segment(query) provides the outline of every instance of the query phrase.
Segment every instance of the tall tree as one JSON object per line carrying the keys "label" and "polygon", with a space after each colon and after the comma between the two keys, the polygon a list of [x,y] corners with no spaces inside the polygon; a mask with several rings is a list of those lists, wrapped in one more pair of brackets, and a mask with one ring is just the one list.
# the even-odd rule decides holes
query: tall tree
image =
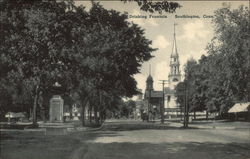
{"label": "tall tree", "polygon": [[250,60],[249,47],[250,43],[249,20],[249,10],[247,7],[241,6],[237,9],[232,10],[229,5],[219,9],[215,13],[215,17],[213,21],[215,25],[215,36],[207,48],[208,54],[207,56],[202,56],[198,63],[186,66],[186,70],[193,70],[189,72],[189,76],[185,78],[184,82],[188,82],[188,85],[192,85],[189,95],[191,108],[201,110],[207,109],[209,112],[216,111],[222,113],[227,111],[235,102],[245,102],[250,101],[249,95],[250,93],[250,84],[248,79],[250,78]]}
{"label": "tall tree", "polygon": [[[94,3],[90,11],[86,12],[82,6],[78,7],[74,5],[72,1],[59,2],[53,1],[11,1],[3,0],[1,3],[1,15],[4,15],[1,19],[1,46],[0,44],[1,58],[0,63],[6,71],[1,74],[1,79],[7,80],[13,78],[22,81],[27,91],[31,93],[30,97],[33,101],[33,123],[36,124],[36,110],[40,91],[49,92],[51,87],[55,82],[59,82],[66,91],[76,93],[83,109],[82,117],[84,125],[84,113],[85,107],[91,97],[98,93],[100,98],[104,98],[105,104],[101,105],[105,107],[106,103],[111,103],[115,96],[124,97],[122,96],[130,97],[137,93],[136,88],[136,82],[132,75],[137,74],[143,62],[148,60],[152,57],[151,53],[156,49],[151,48],[151,41],[145,38],[144,32],[138,25],[128,22],[127,15],[113,10],[107,10],[98,4]],[[166,6],[166,8],[177,8],[174,6]],[[155,8],[160,7],[155,4]]]}
{"label": "tall tree", "polygon": [[36,125],[36,112],[38,97],[40,90],[46,89],[58,80],[63,79],[63,70],[67,69],[67,61],[63,61],[66,55],[62,53],[66,42],[66,38],[64,27],[60,17],[65,16],[66,4],[62,2],[58,3],[55,1],[46,2],[38,1],[35,2],[31,1],[24,2],[18,1],[7,1],[5,0],[1,2],[1,12],[4,16],[1,20],[1,35],[3,35],[1,39],[1,56],[4,57],[4,62],[8,64],[9,69],[5,77],[17,77],[17,79],[23,81],[28,84],[34,102],[33,107],[33,124]]}
{"label": "tall tree", "polygon": [[[129,23],[125,14],[122,14],[113,10],[110,11],[105,9],[98,4],[94,4],[89,13],[89,20],[81,19],[79,24],[84,28],[78,32],[79,39],[76,42],[77,49],[75,49],[79,60],[75,64],[79,68],[75,71],[80,71],[74,74],[75,78],[79,82],[72,82],[79,85],[74,85],[80,93],[83,100],[83,106],[88,99],[92,96],[94,92],[105,92],[110,95],[115,94],[119,96],[126,96],[130,97],[137,93],[136,88],[136,82],[132,75],[139,72],[139,68],[143,62],[148,60],[152,57],[151,52],[155,50],[150,47],[151,42],[144,37],[144,32],[137,25]],[[85,73],[83,75],[81,70]]]}
{"label": "tall tree", "polygon": [[250,47],[249,16],[249,7],[241,6],[237,9],[231,9],[230,6],[226,6],[220,9],[215,12],[215,17],[213,21],[215,24],[215,29],[216,35],[211,43],[213,46],[208,49],[209,54],[215,56],[219,59],[221,59],[223,65],[224,65],[221,69],[221,73],[225,70],[225,80],[223,84],[226,89],[226,92],[234,96],[234,101],[249,101],[250,87],[249,77],[250,77]]}

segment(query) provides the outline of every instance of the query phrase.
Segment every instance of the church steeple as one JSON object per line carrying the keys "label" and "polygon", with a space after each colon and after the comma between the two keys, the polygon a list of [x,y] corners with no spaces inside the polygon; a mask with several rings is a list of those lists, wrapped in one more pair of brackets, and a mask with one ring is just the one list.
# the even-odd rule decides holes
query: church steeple
{"label": "church steeple", "polygon": [[153,79],[151,75],[151,65],[149,65],[149,76],[147,77],[146,84],[146,90],[153,90]]}
{"label": "church steeple", "polygon": [[175,26],[178,24],[174,23],[174,32],[173,45],[172,49],[171,58],[174,57],[178,57],[177,46],[176,40],[175,27]]}
{"label": "church steeple", "polygon": [[170,84],[175,86],[181,79],[181,76],[179,66],[180,68],[179,57],[177,48],[176,35],[175,30],[175,26],[178,24],[174,23],[174,28],[173,45],[172,50],[170,58],[170,69],[169,78]]}

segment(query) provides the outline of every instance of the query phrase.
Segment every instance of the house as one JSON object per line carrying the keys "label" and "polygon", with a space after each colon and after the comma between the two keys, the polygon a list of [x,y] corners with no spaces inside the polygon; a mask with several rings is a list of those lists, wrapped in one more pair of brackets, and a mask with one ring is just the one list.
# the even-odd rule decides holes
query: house
{"label": "house", "polygon": [[229,117],[230,119],[239,120],[246,120],[250,121],[250,102],[245,102],[247,103],[236,103],[233,107],[229,109],[228,114],[229,112]]}

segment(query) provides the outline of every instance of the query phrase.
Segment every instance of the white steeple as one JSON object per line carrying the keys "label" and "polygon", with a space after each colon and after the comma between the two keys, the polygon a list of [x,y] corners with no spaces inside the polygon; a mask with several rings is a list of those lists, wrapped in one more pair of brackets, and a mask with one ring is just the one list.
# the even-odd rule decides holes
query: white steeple
{"label": "white steeple", "polygon": [[173,45],[172,50],[171,57],[174,56],[178,56],[177,47],[176,39],[175,26],[178,24],[174,23],[174,32]]}
{"label": "white steeple", "polygon": [[172,50],[170,58],[170,72],[168,77],[169,79],[170,84],[169,82],[170,88],[174,89],[173,88],[180,82],[181,79],[181,76],[179,67],[180,67],[178,51],[177,50],[177,44],[176,39],[175,26],[178,24],[174,23],[174,28],[173,45]]}

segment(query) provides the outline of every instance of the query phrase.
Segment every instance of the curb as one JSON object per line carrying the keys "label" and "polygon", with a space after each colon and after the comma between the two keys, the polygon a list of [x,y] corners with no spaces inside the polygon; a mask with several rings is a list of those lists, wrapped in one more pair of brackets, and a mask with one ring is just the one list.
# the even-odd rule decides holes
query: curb
{"label": "curb", "polygon": [[31,132],[38,132],[47,131],[44,129],[0,129],[0,132],[24,132],[22,131]]}
{"label": "curb", "polygon": [[58,126],[54,127],[50,126],[51,127],[40,127],[37,129],[0,129],[0,132],[45,132],[46,134],[46,128],[51,128],[60,129],[64,129],[62,128],[66,129],[66,131],[70,133],[71,132],[87,132],[98,131],[102,129],[103,127],[103,123],[100,127],[96,128],[80,127],[56,127]]}
{"label": "curb", "polygon": [[[250,129],[250,127],[242,127],[228,126],[209,126],[199,125],[195,125],[189,124],[189,127],[200,129],[208,129],[223,130],[229,130],[244,129]],[[170,126],[178,127],[182,127],[183,126],[176,123],[171,123]]]}
{"label": "curb", "polygon": [[194,127],[200,129],[209,129],[224,130],[229,130],[244,129],[250,129],[250,127],[225,127],[211,126],[198,126],[190,125],[190,127]]}

